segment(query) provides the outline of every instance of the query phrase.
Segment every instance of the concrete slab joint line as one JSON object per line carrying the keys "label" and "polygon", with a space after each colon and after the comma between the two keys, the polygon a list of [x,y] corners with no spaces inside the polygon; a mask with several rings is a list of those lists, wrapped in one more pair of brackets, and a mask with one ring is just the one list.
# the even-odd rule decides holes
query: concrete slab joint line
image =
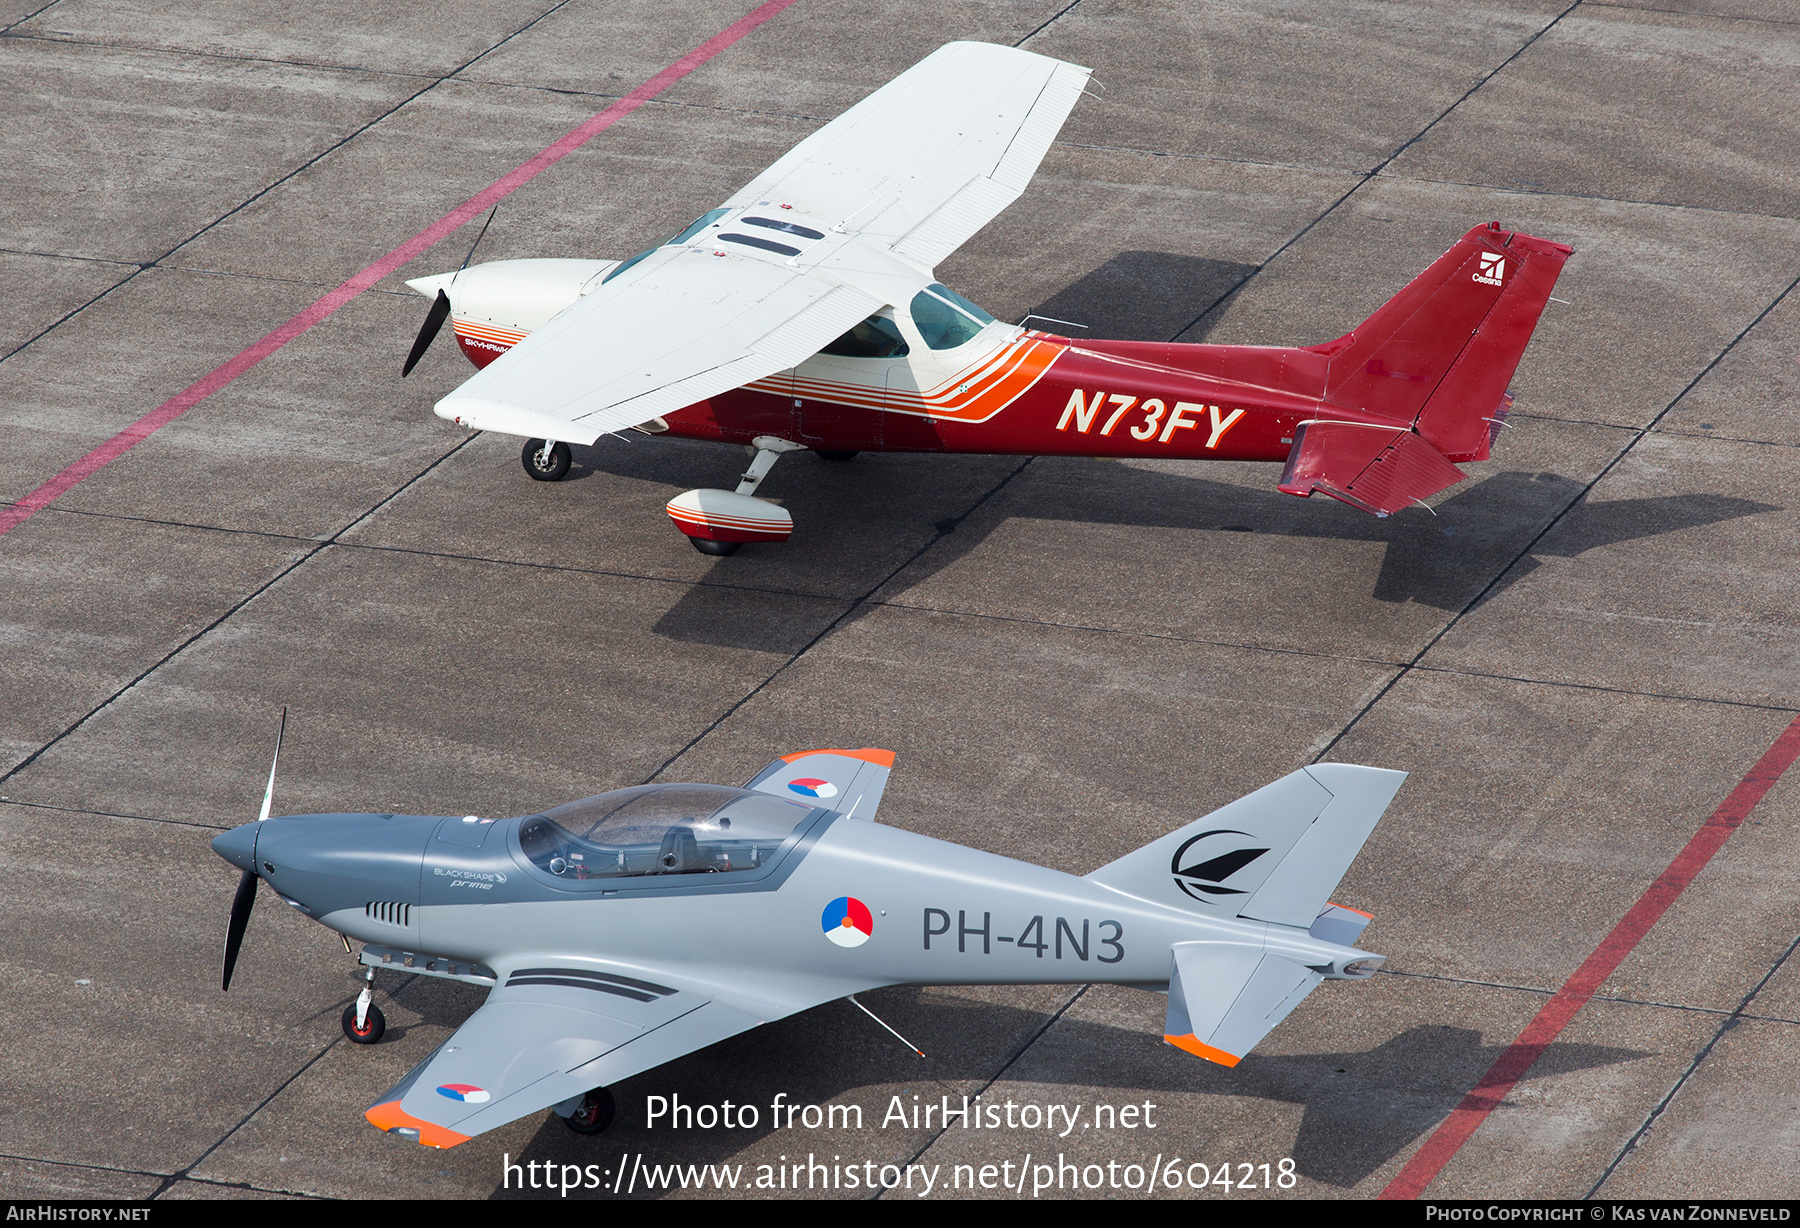
{"label": "concrete slab joint line", "polygon": [[797,0],[769,0],[653,76],[638,87],[324,295],[265,336],[117,434],[10,506],[0,507],[0,537],[69,490],[332,315],[392,273],[639,108],[792,5]]}
{"label": "concrete slab joint line", "polygon": [[1380,1195],[1384,1199],[1419,1198],[1490,1114],[1498,1106],[1662,916],[1673,905],[1800,754],[1800,717],[1796,717],[1562,987],[1544,1006]]}

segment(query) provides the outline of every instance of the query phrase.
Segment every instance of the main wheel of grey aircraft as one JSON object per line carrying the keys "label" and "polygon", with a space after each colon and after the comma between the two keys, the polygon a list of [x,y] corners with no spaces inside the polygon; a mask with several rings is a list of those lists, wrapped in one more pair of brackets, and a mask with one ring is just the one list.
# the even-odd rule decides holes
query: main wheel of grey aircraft
{"label": "main wheel of grey aircraft", "polygon": [[526,471],[534,480],[547,482],[560,480],[568,473],[572,459],[571,449],[566,442],[557,442],[546,448],[546,441],[542,439],[531,439],[526,442],[521,454],[521,459]]}
{"label": "main wheel of grey aircraft", "polygon": [[742,543],[712,540],[698,537],[690,537],[689,539],[695,549],[706,555],[717,556],[726,556],[736,553]]}
{"label": "main wheel of grey aircraft", "polygon": [[381,1039],[385,1031],[385,1017],[378,1007],[370,1005],[365,1014],[363,1027],[359,1030],[356,1025],[356,1007],[354,1003],[345,1009],[341,1020],[344,1033],[349,1040],[357,1044],[374,1044]]}
{"label": "main wheel of grey aircraft", "polygon": [[565,1120],[569,1128],[577,1133],[590,1135],[600,1133],[607,1129],[614,1119],[616,1108],[614,1099],[606,1088],[595,1088],[586,1093],[579,1108]]}

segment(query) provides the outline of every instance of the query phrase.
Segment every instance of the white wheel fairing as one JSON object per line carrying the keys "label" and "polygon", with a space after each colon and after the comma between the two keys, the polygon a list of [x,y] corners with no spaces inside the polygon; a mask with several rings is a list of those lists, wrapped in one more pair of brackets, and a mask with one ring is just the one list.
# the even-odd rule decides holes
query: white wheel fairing
{"label": "white wheel fairing", "polygon": [[668,502],[666,510],[677,528],[689,536],[737,542],[784,541],[792,534],[793,521],[786,509],[761,499],[716,489],[687,491]]}

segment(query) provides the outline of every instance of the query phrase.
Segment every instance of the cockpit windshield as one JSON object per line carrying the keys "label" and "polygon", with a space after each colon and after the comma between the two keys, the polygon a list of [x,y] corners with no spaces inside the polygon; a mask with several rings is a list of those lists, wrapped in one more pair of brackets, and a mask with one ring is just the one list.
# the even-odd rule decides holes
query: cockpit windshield
{"label": "cockpit windshield", "polygon": [[813,811],[812,807],[756,791],[709,785],[677,784],[640,786],[572,802],[524,820],[519,829],[520,848],[533,864],[553,876],[572,881],[663,875],[738,872],[761,868],[777,855]]}
{"label": "cockpit windshield", "polygon": [[709,225],[727,213],[728,209],[715,209],[701,216],[683,230],[667,237],[629,259],[622,262],[601,280],[602,285],[615,278],[663,247],[683,244],[691,240]]}

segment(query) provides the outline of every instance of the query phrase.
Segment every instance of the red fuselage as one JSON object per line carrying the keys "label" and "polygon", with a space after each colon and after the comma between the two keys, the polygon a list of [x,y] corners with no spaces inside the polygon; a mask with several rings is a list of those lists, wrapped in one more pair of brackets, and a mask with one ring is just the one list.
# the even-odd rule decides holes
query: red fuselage
{"label": "red fuselage", "polygon": [[[1118,341],[1080,341],[1032,332],[1009,348],[1018,362],[994,361],[969,373],[973,388],[962,399],[929,398],[915,391],[861,387],[808,377],[810,364],[665,415],[669,435],[749,445],[758,436],[779,436],[821,451],[892,451],[1278,461],[1288,458],[1297,425],[1319,416],[1404,426],[1408,424],[1322,400],[1328,353],[1300,348],[1196,345]],[[479,367],[498,357],[502,347],[458,336],[468,357]]]}

